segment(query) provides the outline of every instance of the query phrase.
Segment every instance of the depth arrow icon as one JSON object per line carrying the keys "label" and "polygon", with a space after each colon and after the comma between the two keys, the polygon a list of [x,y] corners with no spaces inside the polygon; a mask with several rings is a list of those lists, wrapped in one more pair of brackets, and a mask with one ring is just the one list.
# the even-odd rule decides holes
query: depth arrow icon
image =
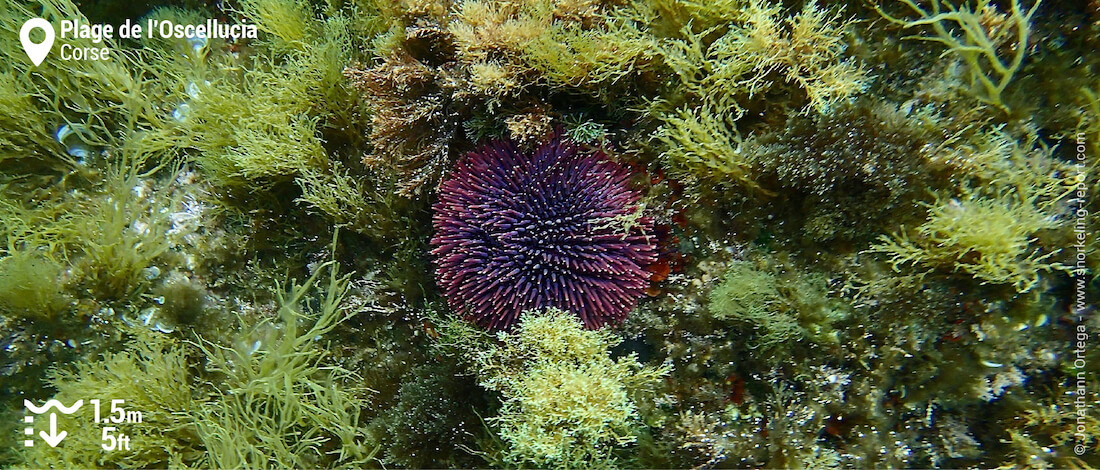
{"label": "depth arrow icon", "polygon": [[57,432],[57,418],[56,413],[50,413],[50,433],[48,434],[44,431],[40,431],[39,433],[43,440],[52,447],[56,447],[67,435],[66,431]]}

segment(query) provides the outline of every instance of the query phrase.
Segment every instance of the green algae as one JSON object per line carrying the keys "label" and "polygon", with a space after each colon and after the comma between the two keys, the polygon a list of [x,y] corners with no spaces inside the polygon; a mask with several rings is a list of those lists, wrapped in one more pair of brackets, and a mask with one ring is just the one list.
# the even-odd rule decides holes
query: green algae
{"label": "green algae", "polygon": [[[942,43],[950,52],[959,56],[968,66],[970,84],[972,91],[981,100],[1008,113],[1009,109],[1002,96],[1015,75],[1020,69],[1028,52],[1026,45],[1031,31],[1031,21],[1042,1],[1036,1],[1029,7],[1024,7],[1019,1],[1011,1],[1007,13],[1000,13],[989,1],[978,1],[974,6],[964,3],[957,6],[949,2],[932,1],[926,10],[912,1],[902,0],[919,17],[915,20],[907,21],[892,17],[876,6],[876,10],[889,21],[911,28],[929,25],[935,31],[935,36],[916,36],[915,39]],[[1002,54],[999,49],[1006,42],[1014,42],[1011,54]],[[991,27],[996,23],[1011,24],[1011,27]],[[949,23],[955,23],[958,31],[950,27]]]}
{"label": "green algae", "polygon": [[551,468],[615,468],[622,448],[636,442],[643,422],[637,401],[652,396],[661,377],[669,373],[668,369],[642,366],[633,355],[612,360],[607,353],[617,340],[606,331],[585,331],[582,324],[569,313],[549,308],[546,312],[527,312],[515,334],[500,333],[501,345],[494,344],[486,334],[473,331],[469,325],[452,322],[447,327],[445,343],[448,349],[461,352],[478,372],[480,386],[502,395],[502,406],[497,415],[486,419],[495,431],[503,448],[483,450],[491,460],[499,460],[501,464],[521,466],[530,465]]}
{"label": "green algae", "polygon": [[764,258],[759,262],[760,266],[750,260],[732,263],[724,278],[714,287],[709,296],[709,313],[719,320],[746,324],[759,331],[748,341],[752,348],[770,348],[786,343],[804,339],[817,342],[836,342],[837,328],[832,324],[850,317],[850,312],[843,302],[829,298],[826,280],[818,275],[780,272],[775,260]]}
{"label": "green algae", "polygon": [[9,315],[50,320],[55,318],[69,306],[70,301],[59,283],[62,276],[63,266],[56,261],[35,252],[18,251],[7,255],[0,259],[0,308]]}
{"label": "green algae", "polygon": [[[368,443],[359,409],[367,389],[351,385],[357,377],[351,372],[325,364],[327,355],[318,340],[351,315],[345,300],[349,277],[340,275],[331,261],[318,267],[309,279],[276,288],[275,296],[278,306],[276,323],[266,320],[243,326],[243,338],[255,338],[254,342],[227,346],[200,337],[185,343],[174,337],[139,326],[123,328],[131,337],[124,349],[78,363],[73,369],[56,367],[48,382],[57,391],[53,398],[68,403],[94,396],[106,403],[118,400],[143,413],[140,421],[120,424],[117,431],[133,438],[134,446],[127,451],[100,457],[103,442],[97,428],[82,426],[83,415],[62,416],[61,426],[76,430],[63,447],[54,449],[43,446],[29,448],[17,456],[17,466],[29,468],[91,466],[96,468],[143,467],[235,468],[262,465],[293,466],[320,465],[325,462],[356,466],[370,461],[378,449]],[[328,441],[339,442],[339,451],[328,452]],[[203,363],[195,363],[196,354],[205,358]],[[321,296],[313,300],[306,297],[317,293]],[[317,284],[324,273],[326,284]]]}
{"label": "green algae", "polygon": [[[49,381],[58,392],[52,397],[67,405],[83,399],[86,407],[81,414],[60,416],[59,425],[72,434],[66,438],[64,447],[57,449],[41,445],[22,450],[19,466],[26,468],[57,468],[74,467],[91,468],[154,467],[194,460],[201,452],[193,420],[198,406],[196,399],[201,393],[188,375],[188,349],[171,339],[148,332],[138,331],[125,350],[103,354],[99,359],[78,363],[73,370],[55,369]],[[116,426],[120,433],[131,436],[133,444],[131,451],[103,455],[102,436],[98,429],[81,425],[93,404],[87,401],[93,396],[100,400],[104,417],[113,400],[122,400],[128,410],[141,410],[141,423],[123,423]]]}
{"label": "green algae", "polygon": [[[223,388],[207,401],[195,417],[197,433],[207,450],[201,466],[231,468],[264,466],[293,467],[318,466],[327,461],[353,466],[369,462],[378,450],[366,441],[360,416],[362,395],[367,389],[353,386],[356,376],[343,368],[320,365],[326,354],[317,341],[352,313],[341,303],[348,290],[348,277],[339,275],[336,267],[330,262],[317,268],[312,276],[301,284],[293,283],[276,291],[278,324],[265,321],[252,326],[245,336],[255,338],[255,342],[226,346],[202,340],[196,345],[210,361],[207,371],[219,378]],[[310,307],[306,302],[321,274],[328,274],[327,283],[316,287],[324,295]],[[333,441],[338,450],[327,451]]]}

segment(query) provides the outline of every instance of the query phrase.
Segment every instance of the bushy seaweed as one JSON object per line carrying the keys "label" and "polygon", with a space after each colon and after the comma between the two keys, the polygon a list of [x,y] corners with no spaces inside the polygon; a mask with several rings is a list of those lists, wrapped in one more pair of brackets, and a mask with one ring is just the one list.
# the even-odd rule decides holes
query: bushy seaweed
{"label": "bushy seaweed", "polygon": [[[49,382],[58,392],[51,397],[68,406],[80,400],[83,404],[77,413],[69,415],[58,413],[58,428],[68,433],[62,445],[56,448],[44,445],[22,448],[20,465],[29,468],[51,468],[80,467],[84,468],[161,467],[194,463],[202,454],[202,444],[198,436],[195,422],[202,392],[191,376],[188,349],[173,339],[156,333],[138,331],[124,351],[103,353],[101,357],[78,363],[71,369],[57,367],[50,376]],[[98,399],[101,418],[111,415],[114,401],[119,400],[123,409],[142,412],[140,422],[112,424],[118,435],[130,435],[130,449],[104,453],[104,442],[100,427],[92,424],[94,405],[90,399]]]}
{"label": "bushy seaweed", "polygon": [[907,264],[968,274],[984,282],[1011,285],[1019,292],[1029,291],[1039,283],[1040,273],[1068,269],[1055,258],[1060,249],[1043,247],[1040,238],[1043,233],[1065,228],[1064,203],[1073,191],[1072,175],[1063,164],[1051,158],[1049,151],[1030,139],[1020,142],[999,130],[978,134],[969,145],[960,145],[944,157],[947,163],[961,170],[964,183],[957,196],[938,195],[933,203],[928,204],[928,218],[912,233],[903,230],[892,237],[883,237],[871,250],[887,254],[895,269]]}
{"label": "bushy seaweed", "polygon": [[12,316],[40,319],[54,319],[61,312],[70,307],[71,299],[65,292],[62,282],[63,268],[62,264],[40,253],[21,251],[17,251],[0,258],[0,310]]}
{"label": "bushy seaweed", "polygon": [[1028,53],[1032,19],[1042,2],[1037,0],[1028,8],[1016,0],[1009,1],[1009,13],[1000,13],[994,4],[986,0],[979,0],[972,7],[967,1],[956,5],[948,1],[932,0],[926,7],[909,0],[902,1],[919,18],[908,21],[891,16],[876,6],[880,14],[888,20],[907,28],[930,26],[935,34],[931,36],[916,36],[912,38],[941,43],[966,64],[971,90],[979,99],[1006,112],[1010,110],[1003,97],[1006,89],[1023,64]]}
{"label": "bushy seaweed", "polygon": [[1040,273],[1057,269],[1064,270],[1065,266],[1051,259],[1058,251],[1044,253],[1041,249],[1030,246],[1038,232],[1059,227],[1058,222],[1036,210],[1031,200],[1021,201],[1011,195],[988,197],[970,195],[962,199],[941,199],[929,207],[928,221],[916,228],[916,237],[903,232],[893,238],[885,237],[872,249],[887,254],[895,269],[906,264],[960,271],[986,282],[1012,285],[1017,291],[1026,292],[1037,285]]}
{"label": "bushy seaweed", "polygon": [[756,181],[756,177],[752,172],[752,155],[743,149],[741,136],[729,128],[725,117],[709,107],[705,106],[697,109],[685,109],[667,117],[656,136],[668,147],[662,156],[671,175],[682,181],[696,184],[713,183],[731,186],[740,186],[767,193]]}
{"label": "bushy seaweed", "polygon": [[651,397],[660,378],[668,373],[667,368],[642,366],[632,354],[612,361],[607,351],[618,342],[605,330],[588,331],[568,312],[550,309],[543,312],[526,312],[519,328],[513,334],[499,333],[499,345],[467,325],[456,322],[449,323],[444,343],[467,351],[463,354],[476,373],[481,387],[502,394],[502,407],[498,414],[487,419],[500,440],[501,447],[484,449],[490,460],[509,465],[563,468],[616,467],[621,450],[636,442],[644,422],[638,411],[638,400]]}
{"label": "bushy seaweed", "polygon": [[[360,417],[364,389],[354,386],[355,374],[338,367],[325,367],[320,364],[327,354],[317,341],[354,313],[341,303],[348,290],[348,278],[339,274],[332,261],[318,267],[310,278],[300,284],[294,283],[276,292],[278,305],[277,322],[263,321],[251,327],[243,340],[234,345],[221,345],[202,340],[198,345],[209,361],[208,371],[221,379],[221,387],[212,400],[203,404],[196,418],[197,433],[207,450],[203,464],[221,468],[263,466],[292,467],[319,467],[333,464],[360,465],[370,462],[378,449],[365,440],[365,424]],[[320,288],[321,298],[311,303],[310,297],[319,278],[328,281]]]}
{"label": "bushy seaweed", "polygon": [[755,330],[754,334],[747,342],[754,348],[768,348],[792,341],[807,340],[826,343],[836,342],[837,329],[833,324],[850,316],[850,310],[842,300],[829,298],[826,280],[818,275],[778,271],[776,261],[764,256],[759,262],[747,260],[733,262],[724,277],[709,294],[709,313],[719,320],[748,325]]}

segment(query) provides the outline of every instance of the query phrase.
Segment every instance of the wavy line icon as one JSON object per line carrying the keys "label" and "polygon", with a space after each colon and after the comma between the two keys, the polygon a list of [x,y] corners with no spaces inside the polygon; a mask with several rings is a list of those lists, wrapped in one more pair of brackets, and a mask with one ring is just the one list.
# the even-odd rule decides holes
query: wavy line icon
{"label": "wavy line icon", "polygon": [[47,411],[52,407],[56,407],[60,413],[68,415],[73,413],[79,409],[82,406],[83,400],[77,400],[71,407],[66,407],[59,401],[55,399],[50,399],[41,407],[37,407],[29,400],[24,399],[24,403],[25,407],[34,414],[41,414]]}

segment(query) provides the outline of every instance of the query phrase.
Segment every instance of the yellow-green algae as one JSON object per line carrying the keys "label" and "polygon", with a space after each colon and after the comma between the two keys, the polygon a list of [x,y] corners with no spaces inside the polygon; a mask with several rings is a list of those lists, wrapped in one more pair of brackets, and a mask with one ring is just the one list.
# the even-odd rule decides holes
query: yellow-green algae
{"label": "yellow-green algae", "polygon": [[486,418],[503,445],[502,449],[486,449],[487,455],[505,465],[557,468],[601,468],[621,466],[617,455],[621,449],[635,443],[645,423],[639,411],[639,400],[652,399],[657,383],[670,371],[665,367],[643,367],[632,354],[612,360],[607,353],[619,341],[607,331],[586,331],[581,322],[570,313],[548,308],[543,312],[526,312],[521,319],[521,324],[514,333],[499,333],[497,345],[487,335],[473,331],[471,326],[458,322],[449,323],[445,338],[450,350],[461,352],[477,371],[480,385],[502,395],[502,406],[497,415]]}

